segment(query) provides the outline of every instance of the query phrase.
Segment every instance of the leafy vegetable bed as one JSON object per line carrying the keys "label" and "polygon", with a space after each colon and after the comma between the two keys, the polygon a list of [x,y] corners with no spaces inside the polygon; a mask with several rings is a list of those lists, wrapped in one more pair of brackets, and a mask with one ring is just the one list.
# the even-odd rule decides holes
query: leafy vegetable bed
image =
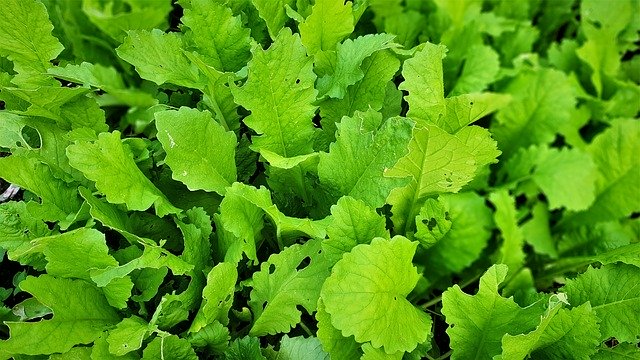
{"label": "leafy vegetable bed", "polygon": [[0,360],[7,359],[484,359],[640,359],[640,60],[639,54],[640,2],[636,0],[477,0],[178,0],[0,0],[0,261]]}

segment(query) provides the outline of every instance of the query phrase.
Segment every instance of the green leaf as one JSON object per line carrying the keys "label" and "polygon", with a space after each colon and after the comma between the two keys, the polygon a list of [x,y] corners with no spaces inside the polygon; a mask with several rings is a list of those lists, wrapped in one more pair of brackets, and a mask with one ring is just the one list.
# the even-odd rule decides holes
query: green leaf
{"label": "green leaf", "polygon": [[[89,273],[91,269],[101,268],[118,265],[116,259],[109,255],[105,235],[95,229],[81,228],[76,230],[57,235],[39,238],[32,241],[32,247],[24,253],[31,254],[39,252],[43,253],[47,261],[46,269],[48,274],[54,276],[62,278],[76,278],[91,281]],[[116,308],[123,309],[127,307],[127,301],[131,295],[133,284],[130,278],[126,277],[101,286],[109,303]]]}
{"label": "green leaf", "polygon": [[129,210],[147,210],[151,205],[155,205],[156,212],[160,217],[173,213],[177,213],[181,210],[174,207],[167,199],[140,170],[134,161],[132,152],[128,146],[121,141],[120,132],[116,131],[110,133],[100,133],[96,142],[81,141],[67,147],[67,153],[71,166],[79,170],[89,179],[96,182],[96,188],[104,194],[109,202],[116,204],[125,204]]}
{"label": "green leaf", "polygon": [[524,244],[524,236],[521,229],[518,225],[515,198],[509,194],[508,190],[500,190],[489,195],[489,199],[496,209],[494,216],[494,220],[496,225],[500,231],[503,241],[498,252],[498,256],[497,263],[506,264],[510,272],[508,276],[511,276],[523,266],[525,260],[525,256],[523,248]]}
{"label": "green leaf", "polygon": [[300,359],[311,360],[328,360],[330,359],[329,355],[323,349],[318,339],[314,337],[305,338],[301,336],[291,338],[286,335],[282,338],[277,356],[277,360],[296,360]]}
{"label": "green leaf", "polygon": [[323,241],[322,247],[326,257],[331,263],[335,263],[341,258],[343,254],[351,251],[353,247],[359,244],[369,244],[375,237],[389,238],[389,233],[386,227],[385,219],[360,200],[356,200],[348,196],[344,196],[338,200],[337,204],[331,207],[332,221],[327,227],[327,231],[328,239]]}
{"label": "green leaf", "polygon": [[526,242],[533,247],[536,252],[542,254],[547,255],[554,259],[558,258],[558,253],[555,241],[552,237],[549,224],[550,218],[550,213],[545,203],[540,202],[535,204],[531,212],[532,218],[521,226],[522,233]]}
{"label": "green leaf", "polygon": [[498,287],[505,279],[509,268],[505,264],[494,265],[481,277],[479,290],[476,295],[465,294],[457,284],[444,292],[442,296],[442,311],[449,326],[446,332],[450,338],[450,346],[453,351],[451,359],[490,358],[501,353],[501,340],[505,334],[519,334],[531,331],[538,325],[542,311],[537,307],[533,305],[523,309],[512,300],[501,297],[498,292]]}
{"label": "green leaf", "polygon": [[6,57],[14,63],[14,69],[18,74],[14,81],[16,83],[32,84],[47,83],[47,77],[43,75],[47,68],[51,67],[50,61],[56,58],[64,48],[60,42],[51,34],[53,27],[48,17],[47,10],[41,2],[34,0],[3,0],[2,5],[3,11],[0,15],[0,21],[3,25],[0,29],[0,56]]}
{"label": "green leaf", "polygon": [[41,262],[39,255],[34,258],[30,257],[24,258],[21,254],[31,246],[30,241],[34,239],[51,235],[52,232],[45,223],[28,212],[26,202],[11,202],[0,204],[0,248],[7,251],[8,259],[41,268],[37,263]]}
{"label": "green leaf", "polygon": [[171,1],[167,0],[155,0],[151,1],[143,0],[130,0],[126,2],[127,7],[114,7],[116,3],[111,1],[106,3],[98,0],[84,0],[82,3],[82,10],[94,25],[107,34],[120,44],[130,31],[139,30],[166,29],[168,22],[168,16],[172,9]]}
{"label": "green leaf", "polygon": [[552,143],[558,130],[570,121],[571,111],[575,106],[576,101],[573,88],[567,77],[560,71],[549,69],[544,69],[536,72],[526,71],[521,72],[508,86],[505,91],[512,94],[513,98],[512,102],[496,114],[496,121],[492,123],[491,130],[498,143],[499,147],[506,156],[512,156],[519,148],[534,145],[543,145]]}
{"label": "green leaf", "polygon": [[318,52],[325,51],[335,50],[336,46],[346,37],[352,33],[354,29],[354,18],[352,10],[352,3],[339,0],[319,0],[313,5],[311,14],[298,26],[302,42],[309,54],[314,54]]}
{"label": "green leaf", "polygon": [[384,176],[390,178],[404,178],[409,177],[410,181],[404,186],[392,190],[387,201],[392,207],[394,226],[401,231],[408,231],[412,219],[414,219],[426,198],[435,194],[445,192],[457,192],[472,179],[475,174],[477,167],[474,155],[468,147],[459,139],[435,126],[425,127],[416,126],[408,146],[408,154],[400,159],[394,166],[386,170]]}
{"label": "green leaf", "polygon": [[587,147],[587,151],[593,159],[599,171],[599,175],[596,181],[596,198],[590,208],[585,211],[569,215],[561,224],[573,225],[620,219],[627,217],[633,213],[640,211],[640,174],[637,170],[640,166],[640,157],[636,156],[640,151],[640,127],[640,123],[636,120],[616,120],[612,126],[594,138],[593,142]]}
{"label": "green leaf", "polygon": [[189,333],[188,339],[194,347],[201,348],[206,348],[206,350],[214,354],[220,355],[228,348],[230,337],[229,330],[219,322],[215,321],[194,333]]}
{"label": "green leaf", "polygon": [[190,334],[196,332],[217,321],[224,325],[229,324],[229,318],[228,314],[233,302],[236,282],[238,277],[238,272],[234,263],[227,263],[223,262],[216,265],[207,275],[207,283],[202,292],[202,304],[198,312],[189,329]]}
{"label": "green leaf", "polygon": [[67,183],[55,177],[50,168],[46,165],[34,159],[14,155],[6,157],[0,158],[0,177],[10,183],[18,185],[22,188],[26,189],[35,194],[41,199],[41,204],[31,203],[28,207],[29,210],[37,208],[41,209],[43,215],[46,213],[43,220],[57,221],[64,220],[68,215],[76,213],[80,208],[81,203],[75,186]]}
{"label": "green leaf", "polygon": [[614,360],[627,359],[632,360],[637,358],[640,354],[640,350],[636,344],[624,343],[620,343],[613,347],[609,347],[605,345],[601,346],[598,352],[592,356],[591,360]]}
{"label": "green leaf", "polygon": [[260,135],[252,137],[252,149],[259,152],[268,151],[285,158],[313,153],[311,138],[313,134],[312,120],[316,107],[313,103],[316,96],[314,85],[316,77],[312,70],[313,63],[312,58],[307,57],[298,34],[293,35],[289,29],[283,29],[266,52],[256,45],[252,49],[253,58],[248,65],[248,79],[242,88],[231,87],[236,102],[252,112],[244,119],[244,123]]}
{"label": "green leaf", "polygon": [[310,315],[315,311],[323,281],[329,274],[329,266],[322,253],[320,240],[310,240],[302,245],[296,244],[289,247],[277,254],[271,255],[267,261],[261,263],[260,270],[253,275],[252,282],[252,288],[249,303],[255,319],[250,331],[250,335],[257,336],[268,334],[286,333],[300,321],[301,313],[296,307],[301,305]]}
{"label": "green leaf", "polygon": [[[491,236],[491,229],[493,225],[490,211],[485,204],[485,199],[472,192],[459,193],[461,194],[440,195],[437,200],[430,199],[421,210],[420,214],[429,215],[421,221],[417,216],[416,221],[418,227],[417,238],[422,232],[432,229],[429,233],[435,240],[436,236],[442,236],[433,246],[429,247],[423,255],[425,260],[425,278],[435,281],[439,277],[460,272],[472,264],[481,254]],[[426,206],[433,207],[433,211],[426,212]]]}
{"label": "green leaf", "polygon": [[223,358],[226,360],[266,360],[266,358],[262,355],[260,347],[260,342],[258,338],[246,336],[246,337],[237,339],[232,342],[229,347],[225,353]]}
{"label": "green leaf", "polygon": [[[49,275],[42,275],[36,278],[30,276],[20,283],[20,287],[34,296],[38,301],[52,309],[54,315],[52,319],[35,322],[5,322],[10,330],[10,339],[0,341],[0,353],[34,355],[60,353],[70,350],[74,345],[91,343],[101,335],[103,330],[118,323],[120,319],[115,310],[110,307],[102,293],[94,286],[83,280],[59,279]],[[56,333],[55,337],[50,335]]]}
{"label": "green leaf", "polygon": [[91,349],[91,360],[139,360],[140,356],[136,353],[129,353],[123,356],[117,356],[112,354],[109,350],[109,345],[106,339],[106,335],[104,332],[103,335],[95,340],[93,347]]}
{"label": "green leaf", "polygon": [[171,359],[180,360],[198,360],[198,357],[188,341],[175,335],[170,335],[164,334],[158,336],[149,343],[143,352],[142,360],[151,360],[164,359],[169,355]]}
{"label": "green leaf", "polygon": [[347,195],[362,201],[367,205],[373,208],[381,207],[384,203],[391,190],[406,183],[406,179],[383,177],[385,169],[392,167],[406,152],[407,144],[410,140],[413,123],[408,118],[392,118],[380,124],[382,119],[380,114],[371,110],[364,113],[357,112],[352,118],[345,117],[338,126],[337,141],[330,146],[329,153],[321,153],[318,168],[320,182],[331,189],[336,196]]}
{"label": "green leaf", "polygon": [[585,210],[592,204],[595,198],[595,184],[597,175],[596,168],[593,161],[589,155],[578,149],[556,149],[543,145],[541,146],[533,146],[519,151],[505,163],[505,168],[511,181],[517,181],[530,178],[540,188],[547,198],[551,210],[563,207],[569,210]]}
{"label": "green leaf", "polygon": [[110,330],[106,339],[109,345],[109,352],[114,355],[121,356],[141,348],[144,340],[149,336],[150,330],[149,324],[143,319],[134,315],[128,318],[123,319],[114,329]]}
{"label": "green leaf", "polygon": [[455,85],[451,91],[450,95],[456,95],[474,93],[485,91],[489,84],[496,80],[500,67],[499,55],[490,46],[484,45],[474,45],[467,50],[470,55],[465,60],[461,73],[456,81]]}
{"label": "green leaf", "polygon": [[331,316],[326,311],[322,297],[318,301],[317,311],[315,316],[318,325],[317,336],[325,351],[330,354],[331,358],[338,359],[359,359],[362,352],[360,349],[360,344],[356,342],[353,336],[345,337],[343,336],[341,331],[335,328],[331,323]]}
{"label": "green leaf", "polygon": [[622,342],[637,342],[640,337],[640,314],[637,310],[640,306],[640,269],[634,266],[610,264],[597,269],[590,267],[575,279],[568,281],[561,291],[566,292],[570,303],[577,306],[588,301],[600,320],[601,339],[604,340],[613,337]]}
{"label": "green leaf", "polygon": [[246,63],[250,56],[250,30],[243,27],[242,21],[239,16],[233,16],[231,9],[223,4],[201,0],[190,0],[191,7],[184,10],[184,14],[181,19],[182,24],[189,29],[183,29],[186,42],[192,45],[196,52],[200,53],[207,62],[217,70],[234,72],[240,70]]}
{"label": "green leaf", "polygon": [[596,347],[600,344],[600,334],[598,324],[599,320],[589,304],[584,304],[569,310],[563,309],[561,303],[549,308],[536,329],[526,334],[512,335],[505,335],[502,340],[502,354],[493,358],[497,359],[522,360],[529,356],[533,358],[556,359],[564,359],[571,358],[585,360],[589,360],[596,351]]}
{"label": "green leaf", "polygon": [[157,28],[150,31],[129,31],[124,41],[116,50],[118,56],[127,62],[135,66],[136,70],[141,77],[160,85],[167,83],[198,89],[203,89],[205,82],[196,65],[189,60],[183,53],[183,42],[181,37],[175,33],[165,33]]}
{"label": "green leaf", "polygon": [[395,36],[387,34],[371,34],[356,38],[355,40],[348,39],[338,45],[336,58],[332,73],[319,78],[317,83],[318,95],[321,98],[327,96],[333,98],[344,99],[347,87],[352,85],[363,79],[364,73],[361,68],[363,61],[378,51],[399,46],[392,42]]}
{"label": "green leaf", "polygon": [[411,351],[427,339],[431,330],[431,318],[414,306],[405,297],[413,290],[420,276],[411,262],[417,245],[398,235],[390,240],[376,238],[369,244],[362,244],[355,247],[335,265],[330,276],[323,285],[321,295],[327,311],[331,317],[331,324],[346,337],[354,335],[356,341],[361,343],[370,341],[373,347],[384,347],[384,352],[391,353],[399,351]]}
{"label": "green leaf", "polygon": [[370,343],[366,343],[362,346],[363,352],[363,356],[359,358],[362,360],[400,360],[403,358],[404,352],[400,351],[392,354],[387,354],[383,348],[374,348]]}
{"label": "green leaf", "polygon": [[276,37],[283,27],[287,19],[285,8],[287,6],[291,7],[295,0],[250,0],[258,11],[259,15],[266,23],[270,37],[275,41]]}
{"label": "green leaf", "polygon": [[196,109],[181,107],[178,111],[171,110],[154,113],[158,133],[157,136],[167,154],[165,161],[172,171],[173,178],[184,183],[192,191],[199,190],[214,191],[223,196],[226,187],[231,185],[236,179],[235,150],[237,143],[235,134],[231,131],[225,131],[223,127],[214,120],[208,111],[202,112]]}

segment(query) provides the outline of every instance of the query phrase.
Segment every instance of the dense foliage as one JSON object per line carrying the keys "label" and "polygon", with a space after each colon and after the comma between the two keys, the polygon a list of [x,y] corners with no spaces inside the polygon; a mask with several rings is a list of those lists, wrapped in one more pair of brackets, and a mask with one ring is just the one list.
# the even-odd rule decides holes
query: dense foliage
{"label": "dense foliage", "polygon": [[0,359],[368,359],[640,359],[640,89],[639,0],[353,0],[33,0],[0,0]]}

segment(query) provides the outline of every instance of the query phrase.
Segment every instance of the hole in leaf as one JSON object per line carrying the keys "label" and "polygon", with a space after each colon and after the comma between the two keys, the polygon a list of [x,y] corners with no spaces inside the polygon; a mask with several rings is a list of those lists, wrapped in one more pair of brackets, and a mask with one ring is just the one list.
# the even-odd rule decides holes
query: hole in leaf
{"label": "hole in leaf", "polygon": [[296,268],[297,271],[300,271],[307,267],[310,263],[311,260],[309,256],[306,256],[300,263]]}
{"label": "hole in leaf", "polygon": [[22,128],[21,134],[23,138],[26,142],[29,147],[35,149],[39,149],[41,146],[41,138],[39,133],[35,128],[28,126],[26,126]]}
{"label": "hole in leaf", "polygon": [[269,269],[269,274],[273,274],[275,272],[276,268],[274,264],[270,264]]}

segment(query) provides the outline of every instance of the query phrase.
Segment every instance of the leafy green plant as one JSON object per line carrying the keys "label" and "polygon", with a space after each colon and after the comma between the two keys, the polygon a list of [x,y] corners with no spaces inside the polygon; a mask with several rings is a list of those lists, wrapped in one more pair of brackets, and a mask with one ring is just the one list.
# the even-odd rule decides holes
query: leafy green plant
{"label": "leafy green plant", "polygon": [[612,359],[640,357],[640,93],[638,0],[555,0],[424,0],[0,0],[0,325],[0,359],[26,359]]}

